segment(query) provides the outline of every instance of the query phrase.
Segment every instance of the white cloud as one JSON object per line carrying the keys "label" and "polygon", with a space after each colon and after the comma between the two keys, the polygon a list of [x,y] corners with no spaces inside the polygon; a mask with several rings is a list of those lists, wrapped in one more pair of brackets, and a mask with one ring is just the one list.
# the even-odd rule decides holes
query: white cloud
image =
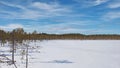
{"label": "white cloud", "polygon": [[51,4],[40,2],[33,2],[27,5],[28,6],[24,6],[21,4],[22,5],[18,4],[20,5],[16,4],[12,4],[7,2],[4,2],[0,1],[0,3],[1,3],[7,6],[14,7],[21,9],[20,11],[8,11],[2,10],[0,11],[2,15],[2,13],[7,13],[7,15],[3,15],[2,18],[17,19],[38,19],[52,17],[59,16],[63,15],[63,12],[65,16],[66,13],[69,13],[70,9],[61,5],[60,5],[57,3],[49,3]]}
{"label": "white cloud", "polygon": [[109,0],[95,0],[94,3],[94,5],[99,5],[104,3],[108,1]]}
{"label": "white cloud", "polygon": [[81,4],[79,5],[82,5],[84,7],[91,7],[100,5],[109,1],[110,0],[73,0],[79,3]]}
{"label": "white cloud", "polygon": [[120,2],[113,2],[115,3],[110,3],[108,6],[108,8],[113,8],[111,9],[116,8],[120,8]]}
{"label": "white cloud", "polygon": [[8,3],[9,2],[0,1],[0,4],[3,4],[10,7],[14,7],[22,9],[26,9],[26,8],[20,5]]}
{"label": "white cloud", "polygon": [[[37,26],[39,25],[34,25],[36,26],[32,28],[37,29],[37,31],[47,33],[81,33],[79,32],[85,33],[93,29],[91,28],[85,28],[92,25],[93,25],[97,24],[92,21],[74,21],[68,20],[70,21],[64,21],[61,23],[52,24],[42,25]],[[38,30],[41,29],[43,30]],[[93,24],[90,24],[91,23]]]}
{"label": "white cloud", "polygon": [[17,28],[24,28],[24,26],[20,24],[10,24],[6,25],[0,26],[0,29],[9,30],[11,30]]}
{"label": "white cloud", "polygon": [[103,16],[103,19],[109,21],[110,20],[119,19],[120,17],[120,12],[109,12]]}
{"label": "white cloud", "polygon": [[54,5],[52,5],[45,3],[38,2],[34,2],[33,4],[32,2],[32,6],[39,9],[50,10],[52,10],[57,7],[57,6],[53,4]]}
{"label": "white cloud", "polygon": [[55,2],[51,3],[47,4],[49,3],[36,2],[33,2],[31,5],[31,7],[40,9],[41,10],[52,12],[69,12],[70,10],[68,8],[64,7],[61,5],[57,3],[53,3]]}

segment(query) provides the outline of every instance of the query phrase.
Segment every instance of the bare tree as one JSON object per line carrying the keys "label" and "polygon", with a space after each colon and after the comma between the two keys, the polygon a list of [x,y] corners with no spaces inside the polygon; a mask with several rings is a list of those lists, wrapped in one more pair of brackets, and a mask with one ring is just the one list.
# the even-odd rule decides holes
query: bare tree
{"label": "bare tree", "polygon": [[26,43],[26,48],[27,46],[26,51],[26,68],[28,68],[28,45]]}
{"label": "bare tree", "polygon": [[14,33],[12,33],[12,64],[14,64],[14,55],[15,43],[14,37]]}

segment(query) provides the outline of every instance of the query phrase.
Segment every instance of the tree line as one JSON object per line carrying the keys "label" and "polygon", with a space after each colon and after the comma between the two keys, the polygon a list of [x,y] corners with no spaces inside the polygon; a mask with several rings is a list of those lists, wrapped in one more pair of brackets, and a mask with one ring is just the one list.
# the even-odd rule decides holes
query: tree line
{"label": "tree line", "polygon": [[103,34],[89,35],[81,34],[77,33],[63,34],[51,34],[43,33],[39,33],[36,31],[31,32],[33,33],[29,33],[25,32],[23,28],[17,28],[11,31],[8,31],[0,30],[0,41],[4,43],[5,41],[9,41],[14,40],[18,42],[21,42],[25,40],[35,40],[33,41],[38,40],[47,40],[62,39],[74,39],[78,40],[76,39],[85,40],[100,40],[98,39],[105,40],[110,40],[108,39],[113,40],[120,40],[120,35],[118,34]]}

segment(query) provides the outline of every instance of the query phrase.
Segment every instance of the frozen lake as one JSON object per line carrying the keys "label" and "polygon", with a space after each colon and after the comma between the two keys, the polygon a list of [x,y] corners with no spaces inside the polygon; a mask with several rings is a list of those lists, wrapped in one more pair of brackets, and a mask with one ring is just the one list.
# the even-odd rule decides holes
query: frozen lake
{"label": "frozen lake", "polygon": [[[29,52],[29,67],[27,68],[120,68],[120,40],[52,40],[48,41],[45,41],[33,43],[30,43],[30,46],[35,46],[38,48],[34,49],[30,49]],[[16,60],[16,64],[18,68],[25,68],[25,64],[24,60],[21,60],[20,57],[22,57],[17,54],[19,53],[16,53],[15,60]],[[0,64],[0,68],[13,68],[15,67],[11,65],[11,66],[4,64]]]}

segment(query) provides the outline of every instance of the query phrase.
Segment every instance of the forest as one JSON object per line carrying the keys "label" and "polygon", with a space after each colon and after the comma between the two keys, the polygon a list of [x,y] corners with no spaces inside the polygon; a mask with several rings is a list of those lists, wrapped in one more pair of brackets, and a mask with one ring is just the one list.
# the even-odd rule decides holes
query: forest
{"label": "forest", "polygon": [[25,32],[23,28],[17,28],[11,31],[8,31],[0,30],[0,41],[4,43],[4,42],[14,40],[20,42],[22,42],[24,40],[48,40],[61,39],[65,39],[70,40],[68,39],[73,40],[71,39],[76,40],[74,39],[78,40],[76,39],[81,40],[120,40],[120,35],[118,34],[100,34],[88,35],[77,33],[62,34],[54,34],[40,33],[36,31],[30,32],[32,33]]}

